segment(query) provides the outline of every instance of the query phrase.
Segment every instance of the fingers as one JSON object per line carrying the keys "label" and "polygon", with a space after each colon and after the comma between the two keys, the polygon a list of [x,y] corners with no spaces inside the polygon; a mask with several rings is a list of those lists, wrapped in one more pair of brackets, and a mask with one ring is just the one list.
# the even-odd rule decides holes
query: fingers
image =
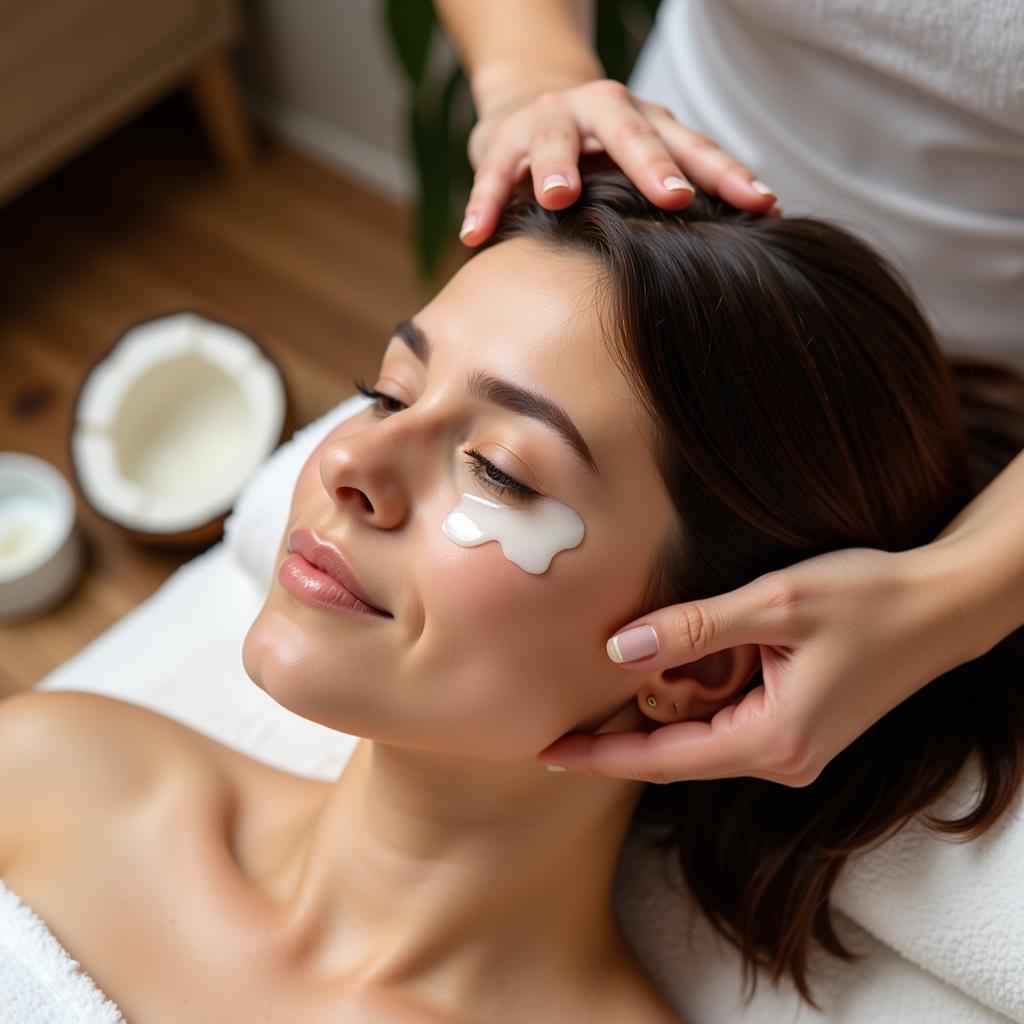
{"label": "fingers", "polygon": [[[771,763],[771,723],[763,708],[763,691],[756,689],[745,696],[740,705],[732,705],[719,711],[710,722],[689,721],[663,726],[652,732],[615,732],[592,735],[576,734],[562,737],[538,755],[540,763],[559,765],[569,772],[658,783],[752,775],[782,782],[782,774],[775,771]],[[739,711],[749,701],[749,708]]]}
{"label": "fingers", "polygon": [[675,120],[667,108],[651,105],[648,115],[675,160],[684,168],[690,179],[705,191],[717,195],[734,206],[754,212],[766,212],[773,206],[777,198],[771,187],[757,180],[752,172],[717,146],[712,140]]}
{"label": "fingers", "polygon": [[529,142],[530,162],[534,190],[539,202],[548,209],[563,209],[578,198],[581,186],[579,173],[580,139],[575,122],[565,111],[549,102],[548,109],[536,122]]}
{"label": "fingers", "polygon": [[499,220],[502,212],[527,165],[523,152],[523,146],[517,145],[510,128],[494,134],[486,155],[476,170],[459,236],[464,243],[471,246],[479,244],[491,235]]}
{"label": "fingers", "polygon": [[598,101],[584,103],[581,96],[577,98],[576,115],[583,131],[601,140],[607,153],[623,171],[652,202],[664,208],[682,209],[692,200],[694,193],[693,185],[645,113],[635,105],[627,88],[619,82],[607,80],[591,84],[588,99],[598,96]]}
{"label": "fingers", "polygon": [[[581,143],[579,130],[572,113],[556,93],[544,93],[534,102],[533,107],[537,112],[532,120],[510,119],[494,134],[486,155],[476,172],[459,238],[467,245],[479,244],[491,234],[498,222],[502,211],[527,168],[531,169],[534,191],[540,205],[556,211],[570,205],[579,197],[581,187],[579,165],[581,152],[593,152],[601,148],[598,140],[588,137]],[[530,131],[525,141],[520,134],[525,131]]]}
{"label": "fingers", "polygon": [[[547,209],[561,210],[578,200],[581,187],[579,168],[580,153],[590,154],[605,151],[653,202],[666,208],[681,209],[693,199],[694,189],[645,115],[634,106],[627,87],[612,80],[602,80],[575,89],[547,92],[482,136],[470,137],[473,153],[485,152],[476,172],[459,236],[465,245],[478,245],[491,234],[525,167],[530,166],[536,200]],[[599,120],[583,111],[591,107],[602,111]]]}
{"label": "fingers", "polygon": [[683,210],[693,198],[695,185],[742,209],[762,213],[773,211],[776,197],[770,187],[756,180],[754,174],[703,135],[677,122],[667,107],[635,98],[621,82],[606,79],[590,81],[573,88],[546,91],[496,122],[476,125],[470,137],[469,148],[476,173],[459,236],[465,245],[476,246],[490,236],[514,190],[528,167],[538,204],[550,210],[562,210],[578,200],[581,188],[579,164],[581,154],[606,153],[653,204],[666,209]]}
{"label": "fingers", "polygon": [[731,647],[745,644],[786,645],[794,641],[799,623],[800,599],[793,586],[782,573],[769,573],[738,589],[706,599],[666,607],[648,614],[618,631],[608,642],[608,656],[625,667],[645,670],[675,667]]}

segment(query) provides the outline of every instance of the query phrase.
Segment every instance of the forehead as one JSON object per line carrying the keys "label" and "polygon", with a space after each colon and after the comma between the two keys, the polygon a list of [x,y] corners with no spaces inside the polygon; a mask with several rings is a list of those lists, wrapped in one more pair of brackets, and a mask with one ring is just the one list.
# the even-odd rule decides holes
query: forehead
{"label": "forehead", "polygon": [[[515,238],[486,249],[468,260],[427,306],[412,317],[431,342],[432,351],[425,386],[459,395],[469,374],[480,369],[536,392],[561,406],[584,438],[600,471],[600,476],[579,475],[579,485],[593,490],[609,520],[618,520],[639,501],[647,501],[651,535],[657,535],[671,517],[671,507],[651,449],[652,425],[614,357],[602,326],[607,314],[607,284],[601,266],[583,255],[556,251],[533,240]],[[389,351],[414,362],[403,342],[392,341]]]}
{"label": "forehead", "polygon": [[468,260],[442,289],[414,318],[432,342],[432,360],[444,365],[446,375],[480,368],[545,394],[564,407],[588,441],[609,421],[627,415],[642,423],[630,386],[609,350],[605,335],[607,284],[600,264],[581,254],[558,251],[528,238],[513,238],[483,251]]}

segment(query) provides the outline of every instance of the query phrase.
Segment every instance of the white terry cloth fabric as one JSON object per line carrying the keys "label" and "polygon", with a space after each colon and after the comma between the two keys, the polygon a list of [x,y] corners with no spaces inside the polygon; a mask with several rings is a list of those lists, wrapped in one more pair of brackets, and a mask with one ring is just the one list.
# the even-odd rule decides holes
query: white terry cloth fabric
{"label": "white terry cloth fabric", "polygon": [[[773,1024],[827,1020],[836,1024],[868,1024],[897,1020],[904,1024],[1024,1022],[1024,814],[1020,798],[998,826],[971,844],[950,844],[914,824],[850,864],[835,894],[837,930],[863,959],[849,966],[815,949],[811,961],[811,982],[824,1017],[802,1002],[788,981],[774,987],[762,976],[752,1003],[743,1004],[741,964],[734,949],[715,935],[686,892],[677,890],[678,873],[659,862],[637,829],[624,848],[616,883],[616,908],[626,936],[684,1021],[694,1024]],[[267,592],[296,477],[307,457],[333,426],[367,402],[357,394],[301,430],[276,451],[252,478],[226,525],[226,539],[178,569],[153,595],[40,683],[39,690],[83,690],[106,694],[157,710],[275,767],[316,778],[336,778],[357,741],[284,710],[246,677],[240,657],[243,639]],[[977,779],[972,766],[944,804],[959,805]]]}
{"label": "white terry cloth fabric", "polygon": [[0,1024],[126,1024],[119,1009],[95,984],[78,963],[70,957],[43,921],[0,880]]}
{"label": "white terry cloth fabric", "polygon": [[1021,200],[1024,160],[1024,5],[1017,0],[901,0],[663,0],[628,85],[639,98],[667,105],[680,122],[706,134],[775,189],[786,215],[813,214],[840,221],[890,256],[913,285],[946,349],[1024,364],[1024,205]]}

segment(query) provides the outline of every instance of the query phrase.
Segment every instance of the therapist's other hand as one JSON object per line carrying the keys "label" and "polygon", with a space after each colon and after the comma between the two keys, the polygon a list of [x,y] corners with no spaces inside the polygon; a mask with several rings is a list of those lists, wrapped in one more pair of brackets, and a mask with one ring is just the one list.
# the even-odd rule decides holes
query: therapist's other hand
{"label": "therapist's other hand", "polygon": [[574,83],[522,76],[514,87],[484,101],[468,140],[468,156],[475,173],[459,238],[472,247],[489,238],[514,190],[529,167],[537,200],[546,209],[561,210],[577,201],[581,188],[579,164],[580,155],[605,152],[655,205],[668,209],[682,209],[693,199],[693,184],[740,208],[759,213],[772,212],[776,198],[770,187],[756,180],[754,173],[723,152],[714,142],[676,121],[668,107],[638,99],[621,83],[611,79],[595,79]]}
{"label": "therapist's other hand", "polygon": [[572,772],[661,783],[683,780],[751,776],[799,788],[813,782],[830,760],[891,709],[941,674],[984,652],[972,650],[971,629],[960,594],[946,582],[947,545],[936,543],[896,554],[862,547],[829,552],[762,576],[736,590],[704,600],[663,608],[624,626],[649,625],[657,632],[658,652],[623,664],[623,670],[667,669],[737,645],[756,644],[760,647],[763,681],[705,721],[669,721],[650,732],[628,731],[566,735],[541,752],[538,759]]}

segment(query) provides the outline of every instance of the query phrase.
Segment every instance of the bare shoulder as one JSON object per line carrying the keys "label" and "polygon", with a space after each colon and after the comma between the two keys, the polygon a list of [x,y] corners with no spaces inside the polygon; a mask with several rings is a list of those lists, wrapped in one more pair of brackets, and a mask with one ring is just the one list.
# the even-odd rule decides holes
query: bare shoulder
{"label": "bare shoulder", "polygon": [[225,777],[217,750],[228,749],[183,724],[141,706],[99,694],[70,691],[28,691],[0,700],[0,872],[13,860],[25,843],[79,817],[108,808],[115,810],[151,791],[157,780],[173,780],[175,785],[201,784],[209,794]]}

